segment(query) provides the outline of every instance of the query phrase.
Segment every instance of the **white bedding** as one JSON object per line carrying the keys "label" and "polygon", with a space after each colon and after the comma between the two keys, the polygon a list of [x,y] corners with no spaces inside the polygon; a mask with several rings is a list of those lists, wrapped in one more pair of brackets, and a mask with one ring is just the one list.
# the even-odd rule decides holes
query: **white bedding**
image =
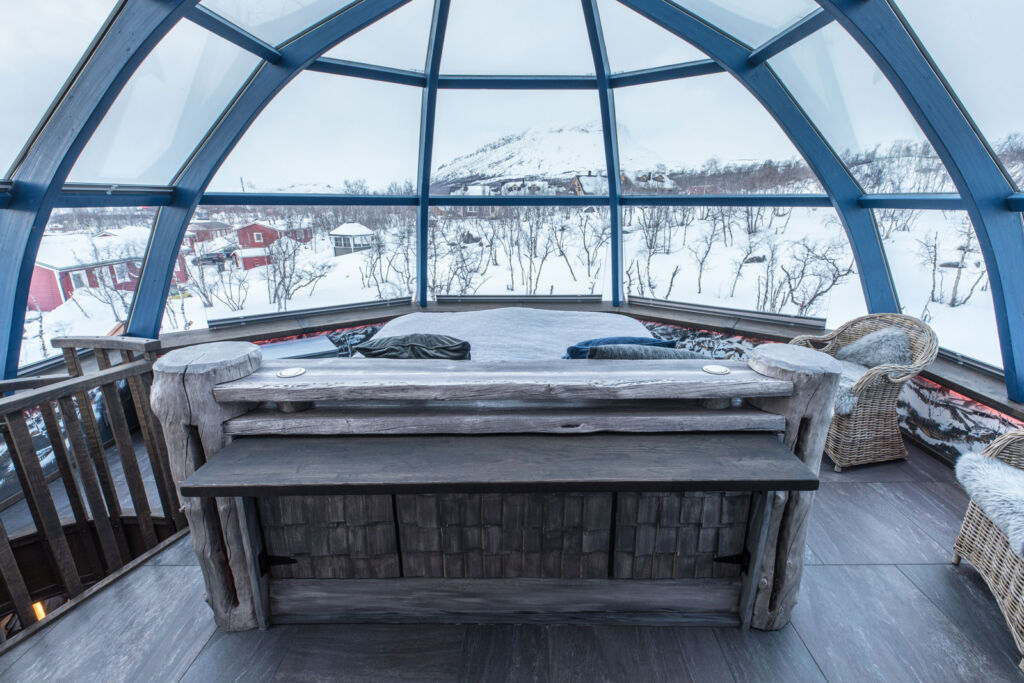
{"label": "white bedding", "polygon": [[388,322],[376,335],[380,337],[417,333],[446,334],[470,342],[472,360],[537,360],[561,358],[567,347],[588,339],[615,336],[652,337],[651,333],[638,321],[625,315],[606,313],[547,310],[518,307],[509,307],[478,311],[449,313],[439,312],[422,312],[405,315]]}

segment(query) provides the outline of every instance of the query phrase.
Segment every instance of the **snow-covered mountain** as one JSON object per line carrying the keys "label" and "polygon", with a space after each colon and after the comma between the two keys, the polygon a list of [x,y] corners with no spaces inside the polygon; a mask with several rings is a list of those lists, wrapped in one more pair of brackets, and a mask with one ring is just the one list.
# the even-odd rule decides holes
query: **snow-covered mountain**
{"label": "snow-covered mountain", "polygon": [[[576,125],[548,127],[534,127],[519,133],[506,136],[489,143],[472,152],[442,162],[435,169],[432,180],[435,184],[451,184],[459,182],[492,181],[525,177],[569,180],[576,174],[604,174],[606,170],[602,129],[599,120]],[[634,143],[627,129],[620,126],[619,141],[622,168],[626,170],[652,170],[659,164],[655,152]]]}

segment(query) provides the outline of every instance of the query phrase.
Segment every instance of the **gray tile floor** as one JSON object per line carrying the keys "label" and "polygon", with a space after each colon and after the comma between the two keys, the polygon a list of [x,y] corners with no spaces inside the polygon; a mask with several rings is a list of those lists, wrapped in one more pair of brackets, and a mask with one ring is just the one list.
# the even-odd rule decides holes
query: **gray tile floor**
{"label": "gray tile floor", "polygon": [[1019,656],[993,599],[973,568],[950,566],[951,546],[968,502],[948,467],[913,449],[911,460],[835,472],[826,464],[812,520],[802,591],[791,625],[777,632],[668,627],[353,625],[271,627],[268,631],[231,634],[217,631],[203,599],[203,583],[187,537],[0,659],[0,680],[192,681],[395,681],[822,681],[991,681],[1024,679],[1016,667]]}

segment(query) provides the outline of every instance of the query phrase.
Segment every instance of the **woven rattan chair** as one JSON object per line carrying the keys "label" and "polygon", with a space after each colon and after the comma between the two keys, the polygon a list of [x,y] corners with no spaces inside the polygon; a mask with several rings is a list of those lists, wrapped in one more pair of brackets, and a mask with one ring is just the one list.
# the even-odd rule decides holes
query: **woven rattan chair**
{"label": "woven rattan chair", "polygon": [[908,457],[898,423],[897,399],[903,384],[917,375],[935,359],[938,351],[938,343],[934,332],[923,322],[911,316],[883,313],[859,317],[844,324],[829,334],[822,336],[798,336],[789,343],[813,348],[834,356],[839,349],[876,330],[895,327],[906,333],[910,341],[912,363],[906,366],[896,365],[881,365],[869,369],[854,385],[853,392],[857,399],[855,407],[848,415],[835,414],[826,441],[825,452],[834,462],[836,471],[849,466],[900,459]]}
{"label": "woven rattan chair", "polygon": [[[1024,654],[1024,559],[1012,549],[1004,532],[994,524],[981,508],[972,500],[969,504],[962,527],[954,544],[953,564],[959,564],[961,558],[967,559],[978,571],[995,597],[1020,653]],[[1018,430],[998,437],[981,454],[985,456],[993,457],[1020,469],[1024,469],[1024,430]],[[1024,672],[1024,659],[1018,665]]]}

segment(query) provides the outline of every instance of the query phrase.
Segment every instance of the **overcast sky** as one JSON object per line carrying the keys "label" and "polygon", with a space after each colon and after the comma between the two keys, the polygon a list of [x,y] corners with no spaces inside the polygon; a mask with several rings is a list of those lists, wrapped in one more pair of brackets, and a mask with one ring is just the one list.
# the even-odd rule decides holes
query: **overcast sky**
{"label": "overcast sky", "polygon": [[[258,119],[226,163],[213,189],[238,190],[240,177],[264,189],[364,177],[375,188],[415,177],[421,92],[415,88],[309,73],[296,78]],[[181,22],[142,65],[83,154],[71,177],[75,181],[167,183],[254,67],[254,57],[187,22]],[[616,106],[625,144],[646,148],[668,167],[698,166],[711,156],[726,161],[792,158],[798,154],[770,117],[730,76],[720,75],[616,90]],[[980,0],[969,5],[958,0],[900,0],[900,6],[991,143],[1023,128],[1024,78],[1017,64],[1019,27],[1024,24],[1024,4],[1018,0]],[[0,0],[0,81],[13,96],[0,97],[0,168],[11,162],[115,3],[111,0]],[[594,72],[579,0],[454,0],[441,62],[444,73],[583,74]],[[922,135],[893,91],[864,53],[840,27],[832,24],[770,62],[836,149],[858,151]],[[533,127],[571,125],[600,119],[594,92],[440,92],[435,150],[438,163],[466,153],[496,138]],[[410,69],[423,69],[432,0],[415,0],[331,51],[330,56]],[[701,58],[700,52],[611,0],[599,1],[612,70],[638,69]],[[816,5],[809,0],[679,0],[754,46]],[[205,3],[272,43],[345,4],[343,0],[209,0]]]}

